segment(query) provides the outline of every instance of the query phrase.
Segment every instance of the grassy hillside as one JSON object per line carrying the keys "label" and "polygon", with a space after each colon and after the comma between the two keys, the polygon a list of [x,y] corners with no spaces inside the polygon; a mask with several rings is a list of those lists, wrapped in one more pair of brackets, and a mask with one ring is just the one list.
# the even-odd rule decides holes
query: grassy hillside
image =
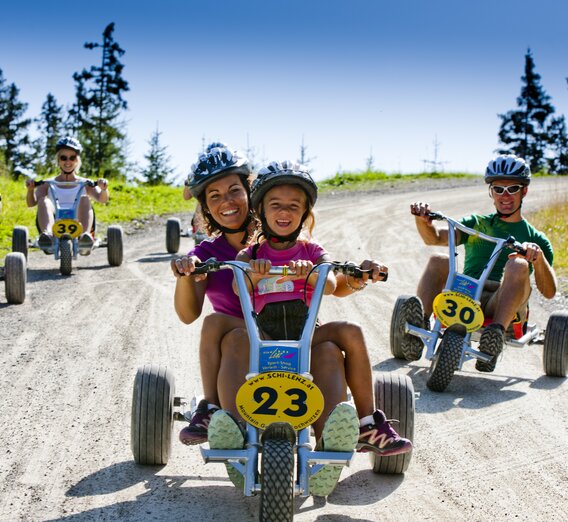
{"label": "grassy hillside", "polygon": [[[142,186],[136,187],[123,183],[110,182],[111,199],[108,205],[94,203],[98,222],[104,228],[110,224],[130,221],[168,213],[188,212],[194,209],[196,202],[183,200],[181,187],[161,186],[154,187]],[[32,237],[36,235],[35,222],[35,208],[27,209],[25,202],[26,191],[23,181],[15,182],[0,174],[0,193],[2,197],[3,209],[0,215],[0,260],[11,250],[11,236],[14,225],[24,225],[28,227]],[[568,226],[565,219],[568,208],[568,198],[551,201],[550,205],[527,217],[550,237],[556,252],[555,265],[558,275],[568,277]],[[458,173],[404,175],[398,174],[390,175],[380,172],[367,172],[365,173],[343,173],[318,183],[322,193],[340,190],[364,190],[385,183],[409,183],[418,179],[435,178],[478,177],[474,175]]]}
{"label": "grassy hillside", "polygon": [[[110,182],[109,187],[111,200],[105,205],[94,202],[97,222],[102,229],[111,224],[130,221],[168,213],[188,212],[195,208],[195,200],[185,201],[182,196],[182,187],[162,186],[151,187],[147,186],[135,187],[124,183]],[[2,197],[2,211],[0,215],[0,259],[4,258],[5,254],[11,251],[11,238],[13,227],[17,225],[27,226],[31,237],[35,237],[37,233],[35,225],[36,208],[27,208],[25,200],[26,194],[26,189],[23,181],[15,182],[0,175],[0,193]]]}

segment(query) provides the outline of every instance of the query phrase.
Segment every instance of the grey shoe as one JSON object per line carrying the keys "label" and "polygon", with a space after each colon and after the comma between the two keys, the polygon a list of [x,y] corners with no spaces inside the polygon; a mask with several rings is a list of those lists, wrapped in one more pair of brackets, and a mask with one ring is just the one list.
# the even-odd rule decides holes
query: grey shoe
{"label": "grey shoe", "polygon": [[[208,440],[211,449],[243,449],[245,444],[246,433],[235,418],[225,410],[216,410],[213,414],[209,423],[208,430]],[[226,463],[227,472],[230,479],[237,488],[243,491],[244,485],[244,478],[242,474],[233,467],[230,463]]]}
{"label": "grey shoe", "polygon": [[[357,413],[355,409],[351,404],[344,402],[339,404],[333,409],[325,423],[323,430],[321,439],[316,446],[316,450],[321,451],[330,451],[345,452],[354,451],[357,447],[359,436],[359,421]],[[339,465],[325,465],[315,474],[310,477],[309,482],[309,489],[311,494],[315,496],[326,496],[332,493],[340,477],[343,466]]]}
{"label": "grey shoe", "polygon": [[53,237],[50,235],[44,232],[45,233],[41,233],[38,239],[38,244],[39,248],[47,254],[53,254]]}
{"label": "grey shoe", "polygon": [[495,368],[498,357],[502,351],[504,342],[504,330],[502,326],[494,323],[487,326],[481,336],[479,344],[479,351],[489,355],[493,356],[492,360],[488,363],[477,359],[475,367],[479,372],[493,372]]}
{"label": "grey shoe", "polygon": [[78,244],[79,254],[85,256],[90,254],[94,245],[94,241],[92,237],[89,233],[83,233],[78,240]]}

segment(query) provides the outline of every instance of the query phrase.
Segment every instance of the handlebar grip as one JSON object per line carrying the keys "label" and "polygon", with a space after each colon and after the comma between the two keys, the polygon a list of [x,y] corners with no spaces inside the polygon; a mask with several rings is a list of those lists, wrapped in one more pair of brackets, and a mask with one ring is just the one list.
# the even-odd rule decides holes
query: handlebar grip
{"label": "handlebar grip", "polygon": [[86,182],[87,185],[91,187],[95,187],[97,186],[97,182],[96,182],[92,180],[87,179]]}
{"label": "handlebar grip", "polygon": [[46,182],[43,180],[34,180],[34,185],[37,187],[42,185]]}
{"label": "handlebar grip", "polygon": [[388,279],[388,273],[383,272],[379,272],[379,274],[383,277],[382,282],[386,282]]}

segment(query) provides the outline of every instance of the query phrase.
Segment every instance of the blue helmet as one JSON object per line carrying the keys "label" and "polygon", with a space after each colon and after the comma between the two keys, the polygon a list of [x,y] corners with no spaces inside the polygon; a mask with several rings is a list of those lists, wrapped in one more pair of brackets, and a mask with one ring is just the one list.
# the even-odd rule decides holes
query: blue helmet
{"label": "blue helmet", "polygon": [[222,142],[210,142],[212,143],[208,144],[205,150],[206,153],[210,153],[213,148],[230,148],[228,145]]}
{"label": "blue helmet", "polygon": [[259,170],[258,174],[252,185],[251,192],[251,202],[254,209],[258,210],[260,204],[265,194],[272,188],[277,185],[287,184],[298,185],[307,193],[309,208],[313,207],[317,198],[317,186],[306,167],[297,163],[286,160],[280,162],[273,162]]}
{"label": "blue helmet", "polygon": [[58,140],[56,144],[56,152],[64,148],[71,149],[75,151],[80,155],[82,152],[83,148],[79,141],[72,137],[63,137]]}
{"label": "blue helmet", "polygon": [[197,162],[192,165],[190,173],[188,177],[188,185],[191,193],[194,197],[198,197],[209,183],[226,175],[231,174],[235,174],[247,177],[251,174],[247,158],[236,151],[232,151],[225,147],[213,147],[209,152],[200,155]]}
{"label": "blue helmet", "polygon": [[490,161],[487,166],[484,178],[486,183],[490,184],[495,181],[504,180],[518,181],[522,184],[527,185],[530,183],[531,177],[530,167],[524,159],[511,154],[501,155]]}

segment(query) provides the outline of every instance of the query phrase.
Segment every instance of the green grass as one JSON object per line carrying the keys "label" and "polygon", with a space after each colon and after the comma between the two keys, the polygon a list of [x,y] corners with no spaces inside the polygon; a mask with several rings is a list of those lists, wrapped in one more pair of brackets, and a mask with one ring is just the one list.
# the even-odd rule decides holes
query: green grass
{"label": "green grass", "polygon": [[[130,222],[135,219],[140,220],[158,215],[192,211],[195,205],[194,201],[184,201],[182,195],[182,188],[167,186],[135,186],[111,181],[110,188],[111,199],[107,205],[94,203],[98,222],[104,228],[110,224]],[[11,250],[11,238],[13,227],[17,225],[27,226],[32,237],[36,235],[35,220],[36,208],[27,208],[25,201],[26,191],[23,181],[15,182],[0,173],[0,193],[2,197],[3,208],[0,214],[0,260]],[[568,276],[568,226],[565,219],[568,208],[568,198],[553,201],[547,207],[527,216],[534,225],[548,235],[555,249],[555,269],[559,276]],[[437,179],[461,177],[478,177],[472,174],[454,173],[422,174],[411,175],[401,174],[389,174],[374,171],[361,173],[342,173],[318,183],[321,193],[339,190],[364,190],[385,183],[407,183],[419,179]]]}
{"label": "green grass", "polygon": [[[141,186],[137,187],[126,184],[111,181],[109,185],[110,193],[110,202],[105,205],[94,202],[95,210],[98,224],[104,229],[111,224],[126,223],[135,219],[139,220],[162,214],[192,211],[195,207],[195,200],[185,201],[182,195],[182,188],[169,186]],[[16,182],[0,174],[0,194],[2,198],[2,211],[0,215],[0,261],[11,249],[11,239],[13,227],[17,225],[27,226],[31,237],[35,237],[37,233],[35,223],[36,207],[30,209],[26,205],[26,189],[23,181]]]}
{"label": "green grass", "polygon": [[388,174],[378,171],[369,171],[361,173],[342,173],[318,183],[321,193],[332,191],[339,189],[344,190],[363,190],[383,184],[402,183],[408,183],[416,180],[425,179],[469,178],[478,179],[479,175],[460,173],[432,173],[410,174]]}
{"label": "green grass", "polygon": [[552,201],[547,206],[527,215],[527,219],[538,229],[545,233],[550,240],[553,246],[555,254],[554,261],[554,267],[558,276],[568,277],[568,225],[566,219],[568,208],[568,197],[563,195]]}

